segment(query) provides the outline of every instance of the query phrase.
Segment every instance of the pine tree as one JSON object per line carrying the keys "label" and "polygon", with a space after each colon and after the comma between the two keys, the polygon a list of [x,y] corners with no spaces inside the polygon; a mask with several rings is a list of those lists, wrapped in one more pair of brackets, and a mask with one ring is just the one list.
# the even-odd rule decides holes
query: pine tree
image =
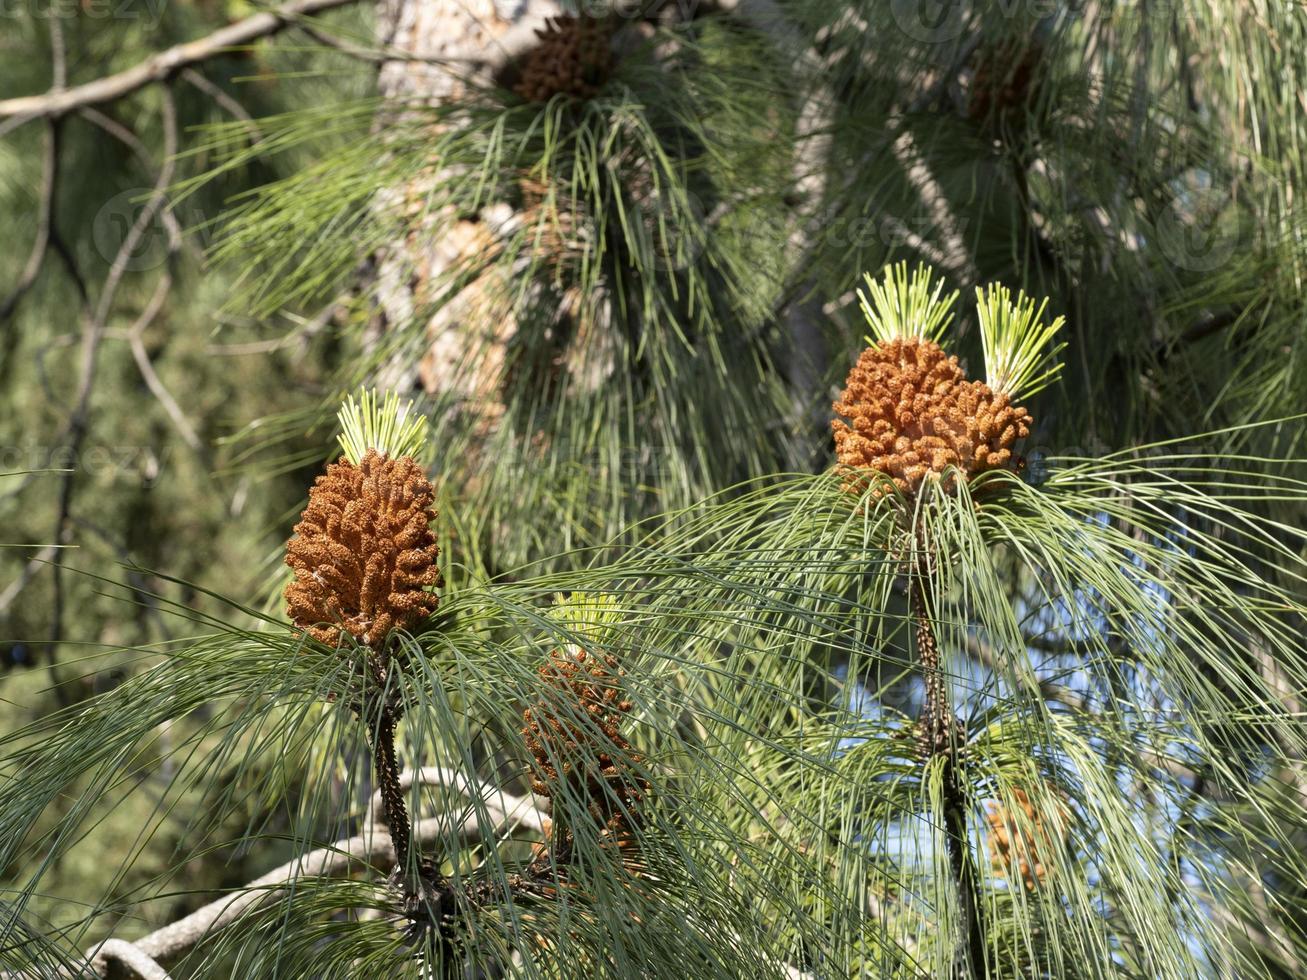
{"label": "pine tree", "polygon": [[[231,449],[258,475],[291,474],[299,520],[273,522],[274,555],[239,592],[194,559],[127,578],[84,568],[83,582],[171,625],[157,643],[117,641],[112,681],[67,659],[63,579],[56,577],[47,667],[66,703],[13,726],[0,749],[0,967],[15,976],[812,977],[1293,977],[1307,961],[1301,848],[1307,815],[1302,372],[1301,105],[1307,18],[1293,5],[792,2],[516,4],[384,0],[359,21],[347,2],[296,2],[269,14],[228,10],[244,54],[218,33],[139,70],[70,78],[88,21],[15,19],[28,38],[48,32],[52,92],[0,99],[0,133],[47,138],[33,253],[4,257],[17,286],[0,307],[22,345],[63,291],[81,296],[84,361],[66,432],[84,439],[102,338],[124,336],[151,395],[183,441],[209,444],[136,347],[163,309],[274,328],[289,316],[325,371],[315,393],[268,391]],[[124,140],[117,104],[159,121],[157,178],[102,282],[83,274],[60,186],[74,118]],[[240,84],[189,81],[237,117],[185,130],[181,71],[237,57],[311,77],[249,118]],[[12,473],[18,501],[61,479],[55,545],[77,543],[70,475]],[[209,265],[188,269],[175,214],[205,201]],[[147,816],[107,853],[96,829],[144,798]],[[130,267],[136,244],[158,224],[168,263]]]}

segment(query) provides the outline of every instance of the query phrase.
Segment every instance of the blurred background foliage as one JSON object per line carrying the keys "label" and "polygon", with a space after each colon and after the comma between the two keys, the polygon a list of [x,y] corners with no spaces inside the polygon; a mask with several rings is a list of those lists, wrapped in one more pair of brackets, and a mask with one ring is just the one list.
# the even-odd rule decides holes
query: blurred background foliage
{"label": "blurred background foliage", "polygon": [[[295,313],[257,322],[223,313],[235,276],[207,260],[211,221],[230,196],[285,176],[307,162],[296,153],[231,169],[176,210],[186,234],[179,254],[169,257],[163,223],[153,222],[132,254],[98,349],[83,434],[75,440],[69,430],[81,379],[84,326],[77,297],[84,286],[93,302],[159,171],[163,141],[159,93],[149,88],[96,110],[104,124],[75,114],[59,122],[59,181],[54,207],[58,240],[30,291],[0,325],[0,469],[15,475],[0,480],[0,672],[0,731],[12,731],[60,706],[109,689],[160,656],[155,651],[186,630],[161,608],[172,602],[211,612],[227,608],[205,595],[206,588],[244,597],[261,591],[323,452],[323,438],[312,440],[314,460],[282,474],[250,471],[223,442],[252,421],[321,396],[342,359],[333,327],[283,345],[267,342],[270,331],[296,329]],[[196,130],[230,118],[230,99],[253,118],[311,103],[357,98],[371,85],[370,73],[303,37],[235,52],[202,64],[202,85],[180,80],[173,88],[181,138],[178,181],[214,167],[195,139]],[[140,3],[101,17],[84,11],[62,18],[70,82],[87,81],[130,67],[156,51],[205,34],[254,10],[245,2]],[[55,865],[46,880],[50,897],[32,910],[53,929],[80,919],[101,894],[103,859],[157,825],[160,840],[177,840],[183,826],[206,807],[205,789],[160,812],[153,784],[167,785],[167,765],[122,799],[105,799],[86,848]],[[27,263],[40,212],[44,132],[30,124],[0,139],[0,210],[7,233],[0,260],[5,297]],[[28,12],[0,21],[0,96],[44,91],[51,80],[49,19]],[[266,844],[257,853],[215,854],[189,862],[186,872],[200,889],[238,884],[280,852]],[[161,310],[141,333],[141,345],[160,383],[179,405],[191,432],[182,431],[148,385],[134,356],[128,332],[150,303],[165,267],[174,281]],[[39,547],[59,539],[65,475],[71,476],[58,646],[51,646],[55,592],[51,553]],[[151,852],[113,887],[126,895],[173,863],[167,846]],[[247,816],[231,814],[233,839],[249,820],[267,819],[263,803],[250,801]],[[152,909],[161,923],[188,907],[185,897]],[[362,8],[336,15],[347,23],[368,23]],[[4,868],[7,881],[29,866]],[[61,820],[57,805],[47,827]]]}

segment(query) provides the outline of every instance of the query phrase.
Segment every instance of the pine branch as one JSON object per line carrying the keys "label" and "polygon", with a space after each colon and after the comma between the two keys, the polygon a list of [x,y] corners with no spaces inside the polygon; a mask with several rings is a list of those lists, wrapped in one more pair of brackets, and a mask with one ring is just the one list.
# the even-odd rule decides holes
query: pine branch
{"label": "pine branch", "polygon": [[95,949],[88,957],[93,967],[103,973],[107,974],[111,963],[117,963],[128,968],[144,980],[171,980],[170,974],[155,960],[133,943],[117,939],[108,939]]}
{"label": "pine branch", "polygon": [[[399,711],[383,703],[374,711],[369,712],[369,740],[371,744],[383,820],[393,840],[398,865],[402,872],[409,865],[411,838],[411,825],[404,800],[395,748],[395,737]],[[372,717],[376,717],[375,728],[371,723]]]}
{"label": "pine branch", "polygon": [[[211,934],[239,920],[245,915],[272,902],[300,878],[338,876],[357,866],[399,866],[395,838],[369,820],[360,834],[314,850],[263,875],[237,891],[216,900],[189,915],[131,943],[110,939],[89,951],[86,960],[95,976],[106,977],[113,962],[129,968],[145,980],[165,980],[168,976],[158,961],[174,960]],[[475,840],[521,826],[542,834],[544,825],[536,798],[517,797],[444,768],[426,767],[401,774],[395,782],[401,789],[416,784],[449,786],[478,802],[477,810],[454,831],[462,840]],[[418,821],[412,828],[412,841],[427,842],[449,837],[451,829],[445,817],[434,817]],[[385,806],[379,795],[372,807]],[[18,980],[17,975],[5,974],[3,980]]]}
{"label": "pine branch", "polygon": [[171,289],[172,276],[165,271],[156,287],[156,291],[146,308],[128,333],[129,344],[135,361],[146,385],[167,413],[178,433],[190,448],[198,452],[203,451],[203,442],[175,399],[159,377],[144,345],[143,332],[161,311]]}

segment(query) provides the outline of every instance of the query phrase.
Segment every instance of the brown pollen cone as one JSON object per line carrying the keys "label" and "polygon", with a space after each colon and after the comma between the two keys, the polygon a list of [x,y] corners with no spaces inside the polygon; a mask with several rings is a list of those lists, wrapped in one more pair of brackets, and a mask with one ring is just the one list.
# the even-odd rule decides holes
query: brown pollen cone
{"label": "brown pollen cone", "polygon": [[989,804],[986,819],[989,825],[988,848],[992,864],[998,877],[1006,877],[1015,870],[1019,873],[1027,889],[1032,891],[1047,878],[1052,838],[1049,827],[1023,790],[1015,789],[1013,793],[1014,800],[1024,819],[1019,824],[1012,810],[1001,805]]}
{"label": "brown pollen cone", "polygon": [[370,449],[357,466],[343,457],[317,478],[305,509],[288,545],[285,561],[296,573],[285,593],[289,617],[298,626],[328,646],[337,646],[346,632],[365,645],[380,643],[392,629],[408,629],[428,618],[437,608],[438,597],[427,588],[441,584],[437,561],[438,549],[429,525],[434,518],[432,485],[416,462],[409,457],[389,458]]}
{"label": "brown pollen cone", "polygon": [[535,760],[532,788],[536,793],[553,799],[565,785],[588,802],[589,814],[606,829],[607,836],[621,847],[630,844],[631,815],[650,790],[649,782],[631,768],[639,759],[620,730],[620,722],[633,706],[618,687],[623,673],[612,655],[594,656],[581,649],[570,654],[556,649],[538,674],[552,686],[551,695],[524,712],[523,737]]}
{"label": "brown pollen cone", "polygon": [[861,493],[867,482],[858,472],[872,470],[888,475],[903,493],[916,493],[929,474],[939,475],[953,466],[967,477],[1010,464],[1013,443],[1029,434],[1032,418],[1024,408],[1011,406],[1007,395],[996,393],[983,382],[968,380],[956,359],[933,342],[910,337],[868,347],[849,374],[844,392],[833,407],[838,416],[832,421],[837,459],[849,474],[848,489]]}
{"label": "brown pollen cone", "polygon": [[539,42],[528,51],[523,60],[520,79],[514,86],[514,91],[527,101],[544,102],[559,94],[585,99],[594,97],[609,77],[613,62],[611,47],[612,30],[606,22],[587,16],[560,15],[547,19],[545,27],[536,30]]}

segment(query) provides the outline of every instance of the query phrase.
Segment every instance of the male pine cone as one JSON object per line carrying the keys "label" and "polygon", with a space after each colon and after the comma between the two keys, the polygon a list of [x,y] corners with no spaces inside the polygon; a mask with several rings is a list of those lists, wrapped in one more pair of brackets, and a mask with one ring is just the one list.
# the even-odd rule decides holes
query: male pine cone
{"label": "male pine cone", "polygon": [[338,646],[346,632],[363,645],[378,645],[393,629],[409,629],[427,619],[437,608],[438,598],[430,589],[442,581],[437,565],[438,548],[430,527],[434,489],[416,462],[408,457],[389,458],[370,449],[356,465],[343,457],[317,478],[307,505],[287,547],[286,562],[296,573],[285,593],[290,619],[299,627],[328,646]]}
{"label": "male pine cone", "polygon": [[916,493],[928,475],[939,476],[952,466],[967,479],[980,472],[1004,466],[1011,461],[1013,443],[1029,434],[1032,418],[1024,408],[1011,406],[1008,395],[997,393],[982,381],[968,381],[955,356],[948,356],[937,343],[917,338],[896,339],[866,348],[851,371],[843,394],[833,407],[840,417],[832,421],[837,457],[850,474],[849,488],[860,493],[867,482],[860,472],[874,469],[890,477],[902,493]]}
{"label": "male pine cone", "polygon": [[[1005,878],[1018,871],[1027,890],[1033,891],[1046,880],[1056,839],[1065,838],[1066,809],[1058,805],[1053,808],[1048,819],[1036,807],[1024,790],[1018,788],[1013,791],[1014,807],[1009,808],[1000,804],[990,804],[986,818],[989,825],[988,848],[992,865],[998,877]],[[1017,817],[1018,809],[1023,819]]]}
{"label": "male pine cone", "polygon": [[615,657],[607,655],[594,656],[581,649],[570,655],[556,649],[538,672],[552,690],[549,696],[524,712],[523,738],[535,761],[532,791],[552,799],[565,793],[565,786],[585,801],[590,815],[620,847],[630,841],[631,817],[650,789],[648,781],[633,768],[640,762],[620,730],[620,723],[633,706],[619,687],[622,674]]}

